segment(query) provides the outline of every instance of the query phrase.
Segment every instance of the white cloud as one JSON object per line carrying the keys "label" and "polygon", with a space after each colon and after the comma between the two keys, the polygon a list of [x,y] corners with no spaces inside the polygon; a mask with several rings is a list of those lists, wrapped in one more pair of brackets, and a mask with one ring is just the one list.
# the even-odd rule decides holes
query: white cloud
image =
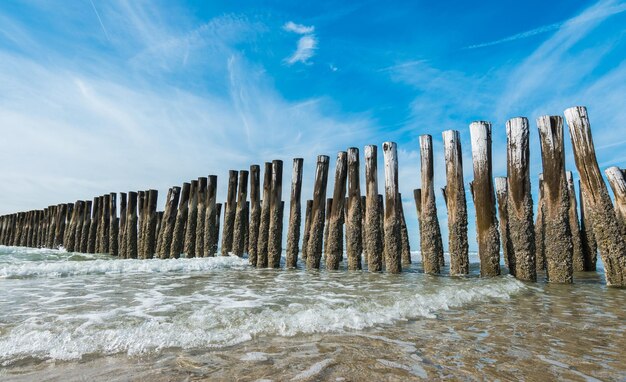
{"label": "white cloud", "polygon": [[290,66],[297,62],[305,63],[306,64],[311,57],[313,57],[317,48],[317,38],[313,35],[308,35],[301,37],[298,41],[297,49],[286,61]]}
{"label": "white cloud", "polygon": [[283,29],[287,31],[292,32],[299,34],[310,34],[314,32],[315,28],[314,26],[306,26],[301,24],[297,24],[292,21],[289,21],[283,25]]}

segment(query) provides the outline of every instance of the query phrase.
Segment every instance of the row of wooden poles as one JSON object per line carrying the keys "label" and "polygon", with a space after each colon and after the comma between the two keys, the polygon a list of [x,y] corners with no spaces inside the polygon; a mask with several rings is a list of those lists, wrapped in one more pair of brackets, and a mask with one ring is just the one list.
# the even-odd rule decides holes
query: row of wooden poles
{"label": "row of wooden poles", "polygon": [[[506,122],[507,142],[507,177],[492,177],[491,123],[482,121],[470,123],[474,179],[469,184],[476,212],[476,225],[481,277],[500,275],[500,250],[511,275],[526,281],[536,281],[538,272],[545,270],[549,282],[572,283],[574,271],[596,271],[596,252],[602,256],[608,286],[626,286],[626,173],[615,166],[607,169],[606,174],[617,201],[614,208],[597,162],[586,107],[573,107],[565,111],[580,181],[580,221],[572,174],[565,169],[563,118],[559,116],[544,116],[537,119],[543,169],[539,179],[538,213],[534,219],[529,168],[529,121],[521,116]],[[118,218],[116,193],[99,196],[90,201],[78,201],[0,217],[0,243],[6,245],[53,248],[64,246],[67,250],[88,253],[106,253],[123,258],[166,258],[214,256],[218,251],[222,204],[216,202],[217,176],[211,175],[169,189],[164,212],[157,212],[157,190],[120,193],[120,213]],[[359,149],[350,148],[337,154],[332,198],[326,198],[330,157],[321,154],[317,159],[313,198],[306,201],[304,231],[300,247],[302,169],[303,158],[295,158],[293,163],[285,268],[298,266],[298,253],[307,269],[319,269],[323,253],[326,269],[337,270],[344,256],[344,233],[348,270],[359,270],[365,265],[369,271],[398,273],[411,262],[408,234],[398,187],[397,144],[386,141],[383,146],[385,196],[378,194],[377,145],[364,147],[366,195],[361,195]],[[263,184],[259,165],[250,165],[250,170],[230,171],[219,250],[222,255],[248,255],[250,264],[257,267],[279,268],[282,251],[284,203],[282,199],[283,161],[265,162]],[[458,130],[443,131],[447,184],[442,190],[448,213],[450,275],[469,274],[467,212],[460,137]],[[444,265],[443,247],[435,200],[432,137],[423,134],[420,138],[421,188],[414,191],[419,228],[422,263],[425,274],[440,274]]]}

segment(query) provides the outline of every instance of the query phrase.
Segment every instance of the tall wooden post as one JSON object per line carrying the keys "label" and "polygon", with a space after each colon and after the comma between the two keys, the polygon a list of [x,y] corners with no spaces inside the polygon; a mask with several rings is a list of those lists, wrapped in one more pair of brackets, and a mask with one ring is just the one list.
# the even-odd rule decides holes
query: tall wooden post
{"label": "tall wooden post", "polygon": [[543,174],[539,174],[538,178],[538,183],[539,189],[538,193],[537,214],[535,222],[535,231],[536,265],[537,272],[546,270],[547,266],[545,251],[545,220],[544,216],[545,206],[544,197]]}
{"label": "tall wooden post", "polygon": [[311,218],[312,212],[313,200],[307,200],[306,202],[305,219],[305,223],[302,244],[302,260],[304,264],[306,264],[307,256],[307,252],[308,244],[310,236]]}
{"label": "tall wooden post", "polygon": [[543,192],[544,248],[546,263],[547,277],[550,282],[573,283],[573,268],[572,264],[573,254],[572,236],[569,221],[569,201],[565,171],[564,147],[563,142],[563,119],[558,116],[542,116],[537,120],[542,150],[543,176]]}
{"label": "tall wooden post", "polygon": [[580,219],[581,223],[580,227],[581,233],[581,241],[583,249],[584,265],[586,271],[596,271],[597,251],[597,245],[593,231],[593,226],[586,211],[588,210],[587,202],[585,197],[579,180],[578,184],[580,205]]}
{"label": "tall wooden post", "polygon": [[137,216],[138,193],[131,190],[128,194],[128,201],[126,215],[126,230],[125,237],[126,243],[125,245],[126,249],[126,258],[133,259],[138,258],[138,214]]}
{"label": "tall wooden post", "polygon": [[233,236],[232,253],[238,257],[242,257],[244,252],[245,222],[246,203],[248,187],[248,170],[241,170],[239,173],[239,181],[237,199],[236,203]]}
{"label": "tall wooden post", "polygon": [[197,206],[196,208],[197,212],[195,240],[195,257],[204,257],[204,251],[206,214],[207,195],[208,177],[201,177],[197,179],[199,182],[197,195]]}
{"label": "tall wooden post", "polygon": [[268,240],[268,267],[273,268],[279,268],[282,249],[282,229],[283,225],[282,210],[282,190],[283,164],[282,160],[274,160],[272,163],[272,176],[270,200],[270,220]]}
{"label": "tall wooden post", "polygon": [[514,275],[516,259],[513,255],[514,254],[513,245],[511,239],[507,204],[508,206],[508,183],[506,177],[495,177],[495,190],[498,207],[500,237],[504,260],[510,274]]}
{"label": "tall wooden post", "polygon": [[[513,253],[509,260],[509,268],[517,279],[528,281],[536,281],[536,259],[533,216],[533,203],[531,193],[529,152],[529,126],[527,118],[519,117],[508,120],[506,124],[507,138],[507,179],[508,183],[507,198],[508,223]],[[511,257],[515,257],[515,264],[510,264]]]}
{"label": "tall wooden post", "polygon": [[421,222],[420,227],[423,234],[420,236],[430,238],[427,240],[422,240],[420,244],[422,254],[424,261],[423,267],[425,273],[434,274],[440,273],[440,260],[443,256],[443,247],[436,206],[433,175],[433,160],[432,137],[429,135],[421,135],[420,140],[421,178],[421,210]]}
{"label": "tall wooden post", "polygon": [[224,214],[224,225],[222,235],[222,239],[221,252],[222,256],[227,256],[232,252],[234,228],[234,223],[237,203],[236,199],[237,195],[237,182],[238,172],[234,170],[229,170],[229,180],[227,193],[227,197]]}
{"label": "tall wooden post", "polygon": [[576,272],[581,272],[585,270],[584,259],[580,230],[577,205],[575,188],[573,180],[573,176],[571,171],[566,171],[566,179],[568,188],[569,210],[569,221],[573,247],[573,270]]}
{"label": "tall wooden post", "polygon": [[[79,216],[81,212],[80,201],[76,201],[74,204],[68,228],[66,230],[64,239],[65,247],[68,252],[75,252],[76,234],[76,227],[78,223]],[[27,245],[31,246],[32,242]],[[30,215],[29,218],[30,221]]]}
{"label": "tall wooden post", "polygon": [[399,204],[401,203],[399,199],[398,176],[398,169],[397,146],[395,142],[383,142],[383,148],[385,173],[385,203],[384,226],[384,234],[385,242],[384,247],[386,271],[390,273],[400,273],[402,268],[401,259],[402,248],[401,233],[400,229],[401,225],[399,214]]}
{"label": "tall wooden post", "polygon": [[491,122],[477,121],[470,124],[470,132],[472,144],[472,153],[474,173],[473,187],[474,193],[474,203],[476,210],[476,223],[480,262],[480,272],[483,277],[495,276],[500,274],[499,259],[500,243],[498,229],[492,171],[492,157]]}
{"label": "tall wooden post", "polygon": [[259,233],[257,243],[257,261],[256,266],[259,268],[263,268],[267,267],[268,261],[268,257],[267,253],[268,249],[269,229],[270,225],[270,209],[272,177],[272,162],[266,162],[264,166],[263,198],[261,211]]}
{"label": "tall wooden post", "polygon": [[586,107],[573,107],[565,110],[565,115],[569,128],[577,168],[580,175],[584,194],[588,196],[588,209],[601,256],[605,267],[605,273],[607,285],[621,287],[626,286],[626,243],[612,205],[610,197],[597,163]]}
{"label": "tall wooden post", "polygon": [[250,218],[248,234],[249,240],[248,256],[250,265],[256,266],[257,262],[257,250],[259,234],[259,227],[261,223],[260,188],[260,165],[250,165]]}
{"label": "tall wooden post", "polygon": [[195,245],[196,241],[197,210],[199,180],[192,180],[191,183],[188,205],[188,215],[185,230],[185,237],[183,251],[187,258],[196,257]]}
{"label": "tall wooden post", "polygon": [[303,158],[295,158],[293,161],[292,175],[289,222],[287,240],[285,268],[296,268],[299,249],[299,245],[301,221],[301,200],[302,178]]}
{"label": "tall wooden post", "polygon": [[172,241],[169,256],[171,258],[179,258],[183,251],[184,247],[185,229],[188,218],[188,208],[191,184],[186,182],[183,185],[179,201],[178,209],[175,221]]}
{"label": "tall wooden post", "polygon": [[365,234],[364,239],[368,260],[368,270],[371,272],[380,272],[382,269],[382,256],[383,252],[382,233],[380,229],[380,211],[378,201],[377,156],[377,146],[373,145],[367,145],[364,150],[365,162],[366,192],[366,203]]}
{"label": "tall wooden post", "polygon": [[348,264],[348,270],[360,270],[362,267],[361,262],[361,257],[363,245],[362,226],[363,213],[361,207],[360,174],[360,167],[359,152],[358,148],[352,147],[347,150],[348,162],[348,196],[347,207],[346,230],[346,248]]}
{"label": "tall wooden post", "polygon": [[342,226],[345,197],[346,191],[347,169],[347,153],[343,151],[337,154],[336,166],[334,182],[334,189],[332,201],[332,208],[328,212],[328,241],[325,250],[326,268],[330,270],[337,270],[342,257],[343,228]]}
{"label": "tall wooden post", "polygon": [[165,259],[170,257],[171,249],[175,227],[181,188],[177,186],[171,187],[167,197],[163,219],[162,218],[161,231],[159,236],[158,253],[158,258]]}
{"label": "tall wooden post", "polygon": [[217,180],[217,176],[213,175],[209,175],[207,182],[207,200],[205,221],[204,246],[204,257],[213,257],[217,250],[218,237],[219,229],[217,228],[219,223],[219,217],[217,211],[216,200]]}
{"label": "tall wooden post", "polygon": [[448,215],[448,228],[449,234],[448,241],[450,257],[450,275],[465,275],[469,273],[468,239],[467,232],[467,210],[464,184],[462,158],[460,135],[458,131],[454,130],[447,130],[442,133],[444,148],[444,153],[446,168],[446,176],[445,199]]}
{"label": "tall wooden post", "polygon": [[311,215],[311,219],[306,259],[307,269],[319,269],[322,252],[322,244],[324,228],[326,191],[327,187],[329,161],[329,157],[325,155],[318,155],[317,160],[313,198],[313,202]]}

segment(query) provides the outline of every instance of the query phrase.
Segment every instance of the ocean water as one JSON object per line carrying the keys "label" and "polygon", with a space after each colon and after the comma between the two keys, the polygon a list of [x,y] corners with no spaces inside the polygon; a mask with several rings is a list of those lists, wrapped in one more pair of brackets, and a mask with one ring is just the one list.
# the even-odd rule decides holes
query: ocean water
{"label": "ocean water", "polygon": [[457,380],[626,380],[626,290],[606,288],[602,271],[576,274],[574,285],[523,283],[507,275],[488,279],[478,278],[478,258],[473,255],[470,277],[429,276],[422,273],[418,253],[413,254],[414,265],[400,275],[360,272],[251,269],[245,259],[230,257],[158,260],[119,260],[109,256],[68,253],[62,250],[0,247],[0,380],[147,380],[154,381],[167,380],[329,380],[333,381],[450,379]]}

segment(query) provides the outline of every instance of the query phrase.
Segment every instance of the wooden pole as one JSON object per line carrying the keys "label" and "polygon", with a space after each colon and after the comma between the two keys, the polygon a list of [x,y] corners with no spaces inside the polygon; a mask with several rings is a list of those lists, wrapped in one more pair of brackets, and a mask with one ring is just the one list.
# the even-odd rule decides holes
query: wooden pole
{"label": "wooden pole", "polygon": [[244,253],[245,223],[246,203],[248,187],[248,170],[241,170],[239,173],[239,181],[235,215],[232,251],[237,257],[242,257]]}
{"label": "wooden pole", "polygon": [[326,251],[325,255],[326,263],[326,269],[331,270],[337,270],[342,257],[343,230],[342,228],[343,214],[346,190],[347,172],[347,152],[342,151],[337,154],[336,166],[334,184],[334,189],[332,201],[332,209],[328,211],[328,241],[325,247]]}
{"label": "wooden pole", "polygon": [[421,178],[421,220],[420,227],[422,232],[421,236],[429,238],[428,240],[422,240],[420,244],[423,260],[424,273],[435,274],[441,273],[440,260],[443,256],[443,247],[439,223],[437,213],[434,188],[434,182],[432,138],[430,135],[421,135],[420,140]]}
{"label": "wooden pole", "polygon": [[307,252],[308,244],[310,236],[311,218],[312,212],[313,200],[306,200],[305,220],[305,224],[302,243],[302,260],[304,264],[306,264],[307,256]]}
{"label": "wooden pole", "polygon": [[[76,234],[76,228],[78,223],[78,219],[81,212],[80,201],[76,201],[73,206],[73,209],[71,215],[70,222],[66,230],[64,239],[65,247],[68,252],[75,252]],[[30,247],[32,245],[32,239],[31,242],[26,244]],[[30,221],[30,215],[29,218]]]}
{"label": "wooden pole", "polygon": [[566,179],[568,188],[569,210],[569,221],[573,247],[573,270],[576,272],[581,272],[585,270],[584,259],[580,230],[577,205],[575,188],[573,180],[573,176],[571,171],[566,171]]}
{"label": "wooden pole", "polygon": [[579,180],[578,184],[580,205],[581,237],[581,241],[583,249],[584,263],[585,271],[596,271],[597,253],[597,245],[593,231],[593,226],[586,211],[588,210],[587,202],[585,197]]}
{"label": "wooden pole", "polygon": [[188,205],[188,215],[185,230],[185,237],[183,251],[187,258],[196,257],[195,245],[196,239],[197,211],[199,180],[192,180],[191,183]]}
{"label": "wooden pole", "polygon": [[574,107],[565,110],[565,115],[569,128],[577,168],[580,175],[584,194],[588,197],[588,209],[593,228],[604,265],[607,285],[611,286],[622,287],[626,286],[626,243],[612,205],[610,197],[597,163],[586,107]]}
{"label": "wooden pole", "polygon": [[301,219],[301,198],[302,180],[303,158],[296,158],[293,160],[291,190],[290,205],[290,213],[287,239],[286,256],[286,260],[285,264],[286,268],[296,268],[298,259]]}
{"label": "wooden pole", "polygon": [[147,203],[146,198],[146,191],[138,191],[138,207],[137,205],[138,213],[138,236],[137,240],[138,250],[138,258],[143,259],[144,257],[144,250],[143,245],[145,241],[144,240],[146,220],[146,207]]}
{"label": "wooden pole", "polygon": [[327,182],[328,178],[329,157],[325,155],[319,155],[317,159],[313,199],[313,203],[311,213],[311,219],[306,259],[307,269],[319,269],[322,252],[322,244],[324,228],[325,210],[324,205],[326,197]]}
{"label": "wooden pole", "polygon": [[[385,214],[384,203],[384,197],[382,194],[378,194],[378,201],[379,213],[379,222],[381,235],[382,251],[384,257],[385,249],[385,240],[384,219]],[[384,258],[383,256],[383,260],[384,262]]]}
{"label": "wooden pole", "polygon": [[366,192],[366,204],[365,233],[364,240],[367,253],[368,270],[371,272],[378,272],[382,271],[382,258],[383,250],[382,233],[380,227],[380,216],[381,212],[379,208],[378,198],[377,161],[377,146],[373,145],[367,145],[364,150],[365,162]]}
{"label": "wooden pole", "polygon": [[508,183],[506,177],[495,177],[495,190],[498,207],[500,237],[505,264],[509,270],[510,274],[514,275],[515,264],[516,260],[513,255],[514,253],[510,230],[508,214]]}
{"label": "wooden pole", "polygon": [[157,213],[158,191],[152,189],[147,192],[147,197],[146,220],[143,249],[144,249],[144,259],[150,259],[154,257],[156,246],[156,235],[157,217]]}
{"label": "wooden pole", "polygon": [[324,224],[324,235],[323,239],[324,257],[328,252],[328,248],[329,226],[330,226],[329,222],[330,216],[332,209],[333,199],[331,198],[327,198],[326,200],[325,211],[326,211]]}
{"label": "wooden pole", "polygon": [[235,213],[236,213],[237,181],[238,172],[234,170],[229,170],[229,179],[226,204],[224,214],[224,225],[222,235],[222,239],[221,252],[222,256],[227,256],[232,252],[234,227]]}
{"label": "wooden pole", "polygon": [[207,190],[208,182],[208,177],[201,177],[197,179],[199,182],[197,195],[197,204],[196,208],[197,212],[195,240],[195,257],[204,257],[205,228],[206,218]]}
{"label": "wooden pole", "polygon": [[213,175],[210,175],[207,180],[207,198],[205,222],[204,245],[204,257],[213,257],[217,251],[218,235],[219,229],[217,229],[219,222],[219,217],[217,216],[216,201],[217,176]]}
{"label": "wooden pole", "polygon": [[127,209],[127,193],[121,192],[120,195],[120,211],[119,226],[118,245],[119,257],[123,259],[127,258],[126,241],[126,223],[127,215],[126,211]]}
{"label": "wooden pole", "polygon": [[558,116],[542,116],[537,120],[542,150],[543,176],[543,187],[544,195],[543,202],[544,238],[543,242],[546,262],[547,277],[550,282],[563,283],[573,283],[573,267],[572,263],[573,253],[572,236],[569,221],[569,201],[565,171],[564,147],[563,142],[563,119]]}
{"label": "wooden pole", "polygon": [[352,147],[347,150],[348,162],[348,193],[346,227],[346,248],[348,264],[348,270],[359,270],[363,267],[361,258],[363,245],[362,229],[363,213],[361,206],[360,175],[360,167],[359,152],[358,148]]}
{"label": "wooden pole", "polygon": [[244,252],[249,254],[249,228],[250,206],[250,202],[246,201],[245,207],[244,218]]}
{"label": "wooden pole", "polygon": [[499,259],[500,243],[498,229],[492,171],[491,140],[491,123],[482,121],[470,124],[470,132],[472,144],[472,153],[474,172],[473,188],[474,192],[474,203],[476,210],[476,223],[480,262],[480,273],[482,277],[496,276],[500,274]]}
{"label": "wooden pole", "polygon": [[399,205],[400,227],[402,247],[401,254],[403,267],[410,267],[411,263],[412,263],[410,245],[408,231],[404,211],[402,200],[402,196],[403,195],[399,194],[399,198],[400,202]]}
{"label": "wooden pole", "polygon": [[272,176],[272,162],[266,162],[264,166],[263,198],[260,219],[260,224],[257,245],[257,261],[256,266],[259,268],[263,268],[267,267],[268,261],[268,257],[267,253],[268,249],[269,229],[270,223],[270,208]]}
{"label": "wooden pole", "polygon": [[[533,217],[533,203],[531,193],[529,152],[529,124],[526,117],[517,117],[507,121],[506,125],[507,137],[507,210],[510,239],[513,252],[509,259],[509,269],[516,278],[526,281],[536,281],[536,258]],[[510,261],[514,257],[514,264]]]}
{"label": "wooden pole", "polygon": [[220,224],[221,221],[222,203],[216,203],[216,208],[214,232],[214,239],[213,246],[214,250],[213,253],[217,253],[219,240]]}
{"label": "wooden pole", "polygon": [[162,223],[160,238],[161,243],[158,252],[158,258],[165,259],[170,257],[176,222],[179,201],[181,192],[181,187],[175,186],[170,188],[165,207],[165,211]]}
{"label": "wooden pole", "polygon": [[128,191],[128,201],[126,213],[126,229],[125,238],[126,258],[131,259],[138,259],[138,214],[137,210],[138,198],[138,193],[133,191]]}
{"label": "wooden pole", "polygon": [[[55,238],[53,247],[57,248],[63,245],[63,237],[65,229],[65,225],[67,210],[67,204],[59,204],[57,209],[57,213],[55,231]],[[25,216],[23,213],[22,224],[22,234],[25,232],[23,227]]]}
{"label": "wooden pole", "polygon": [[163,258],[162,256],[163,252],[162,248],[163,244],[163,236],[165,232],[165,228],[167,216],[171,207],[171,202],[173,190],[172,188],[169,188],[166,197],[166,203],[162,218],[161,216],[157,222],[157,236],[156,243],[157,241],[156,247],[155,258]]}
{"label": "wooden pole", "polygon": [[109,243],[108,245],[109,249],[109,253],[114,256],[119,256],[119,247],[118,243],[119,231],[119,221],[117,215],[117,195],[114,191],[109,195],[110,199],[110,203],[109,208],[110,213],[109,228]]}
{"label": "wooden pole", "polygon": [[256,267],[257,261],[257,250],[259,234],[259,227],[261,223],[260,188],[260,165],[250,165],[250,208],[251,212],[250,215],[249,230],[248,234],[249,238],[249,264]]}
{"label": "wooden pole", "polygon": [[85,221],[82,227],[80,247],[80,253],[88,253],[88,248],[90,228],[92,223],[91,219],[92,201],[89,200],[85,202],[84,217]]}
{"label": "wooden pole", "polygon": [[613,166],[606,169],[605,172],[611,188],[613,192],[615,201],[615,213],[622,232],[623,237],[626,233],[626,180],[622,171],[617,167]]}
{"label": "wooden pole", "polygon": [[186,181],[183,185],[179,201],[178,209],[176,216],[171,246],[169,256],[171,258],[179,258],[183,251],[184,247],[185,229],[188,218],[188,208],[191,184]]}
{"label": "wooden pole", "polygon": [[282,229],[283,225],[282,210],[282,199],[281,201],[282,193],[283,163],[282,160],[274,160],[272,163],[272,176],[270,202],[270,219],[268,243],[268,267],[273,268],[279,268],[282,249]]}
{"label": "wooden pole", "polygon": [[449,234],[448,241],[450,257],[450,275],[465,275],[469,273],[468,239],[467,230],[467,209],[464,184],[461,146],[460,135],[458,131],[454,130],[447,130],[442,133],[444,148],[444,153],[446,168],[446,176],[445,199],[448,215],[448,228]]}
{"label": "wooden pole", "polygon": [[100,197],[93,197],[93,205],[91,221],[89,229],[88,240],[88,244],[87,253],[95,253],[96,249],[97,233],[97,228],[99,221]]}
{"label": "wooden pole", "polygon": [[362,194],[360,198],[361,214],[361,245],[360,250],[362,254],[364,264],[368,264],[368,260],[366,248],[366,226],[365,222],[366,218],[366,196]]}
{"label": "wooden pole", "polygon": [[538,186],[539,184],[537,214],[535,224],[536,268],[537,272],[546,270],[547,266],[545,251],[545,220],[544,216],[545,206],[544,197],[543,174],[539,174]]}
{"label": "wooden pole", "polygon": [[397,146],[395,142],[383,142],[383,148],[385,173],[385,203],[384,226],[384,234],[385,242],[384,247],[386,271],[390,273],[400,273],[402,269],[401,254],[402,254],[401,223],[399,213],[399,205],[401,202],[399,199],[398,176],[398,169]]}

